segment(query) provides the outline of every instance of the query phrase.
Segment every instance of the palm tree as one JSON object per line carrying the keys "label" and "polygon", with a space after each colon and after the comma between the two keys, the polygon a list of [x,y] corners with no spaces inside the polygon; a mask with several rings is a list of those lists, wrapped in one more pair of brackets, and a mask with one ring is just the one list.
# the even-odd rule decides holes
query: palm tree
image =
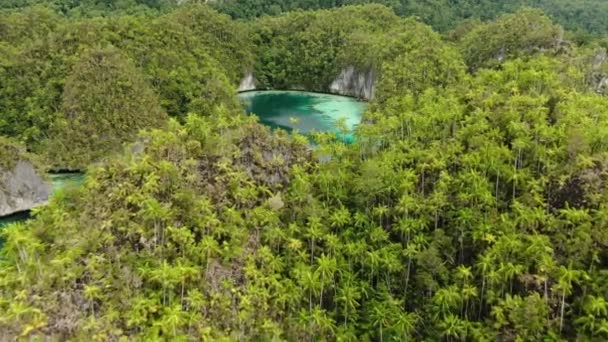
{"label": "palm tree", "polygon": [[583,306],[585,311],[599,317],[600,316],[608,316],[608,301],[603,297],[592,296],[588,296],[585,301]]}
{"label": "palm tree", "polygon": [[318,275],[317,277],[320,281],[321,290],[320,295],[320,306],[322,306],[324,286],[330,281],[333,283],[334,281],[334,275],[337,270],[337,263],[336,259],[322,254],[317,260],[318,266],[315,271]]}
{"label": "palm tree", "polygon": [[159,327],[162,332],[175,338],[177,336],[177,332],[184,322],[184,317],[183,313],[179,304],[174,304],[176,305],[165,307],[160,320],[154,323],[155,326]]}
{"label": "palm tree", "polygon": [[396,230],[400,233],[402,238],[406,244],[410,241],[412,235],[414,235],[423,230],[425,226],[425,222],[421,219],[417,218],[401,218],[396,226]]}
{"label": "palm tree", "polygon": [[343,303],[344,327],[346,328],[349,317],[349,312],[355,311],[359,306],[359,301],[361,298],[361,293],[358,287],[350,281],[343,282],[337,292],[337,298],[338,303]]}
{"label": "palm tree", "polygon": [[403,251],[403,255],[408,258],[406,274],[406,277],[404,287],[404,301],[407,297],[407,294],[409,283],[411,271],[411,267],[412,261],[415,258],[419,251],[419,246],[413,243],[409,243]]}
{"label": "palm tree", "polygon": [[184,302],[185,290],[185,284],[188,279],[194,277],[198,274],[198,269],[192,266],[189,266],[182,261],[183,260],[178,260],[175,269],[176,275],[181,285],[180,298],[180,302],[183,306]]}
{"label": "palm tree", "polygon": [[461,264],[457,267],[456,272],[456,278],[462,281],[462,286],[466,285],[473,276],[471,269],[472,268]]}
{"label": "palm tree", "polygon": [[94,317],[95,314],[95,305],[94,301],[100,298],[101,294],[101,290],[98,286],[92,285],[85,285],[84,290],[84,294],[86,299],[89,300],[89,304],[91,308],[91,312]]}
{"label": "palm tree", "polygon": [[324,336],[323,340],[329,335],[333,335],[335,331],[335,323],[332,318],[328,316],[326,311],[319,308],[315,308],[311,314],[312,320],[316,329],[313,330],[321,332]]}
{"label": "palm tree", "polygon": [[210,235],[204,236],[200,242],[200,249],[204,254],[204,258],[206,265],[205,270],[205,274],[208,274],[210,264],[212,257],[220,252],[220,248],[218,242]]}
{"label": "palm tree", "polygon": [[372,209],[374,216],[378,217],[380,227],[381,226],[383,226],[383,218],[385,218],[389,212],[390,208],[384,205],[380,205],[375,207]]}
{"label": "palm tree", "polygon": [[380,254],[378,250],[372,250],[366,252],[366,256],[365,263],[370,269],[369,281],[371,285],[374,278],[374,274],[375,270],[377,270],[381,262],[381,258]]}
{"label": "palm tree", "polygon": [[393,327],[399,337],[398,340],[408,341],[416,329],[416,325],[418,322],[419,318],[418,314],[405,312],[401,311],[399,314]]}
{"label": "palm tree", "polygon": [[468,315],[469,301],[472,299],[476,298],[478,294],[477,288],[474,286],[469,284],[465,284],[462,289],[462,298],[464,299],[463,304],[464,315],[465,319],[468,319]]}
{"label": "palm tree", "polygon": [[582,271],[572,269],[571,265],[568,267],[560,266],[558,272],[558,282],[556,285],[557,290],[561,291],[560,317],[559,321],[560,333],[563,328],[563,322],[565,307],[565,302],[566,296],[572,293],[573,283],[578,282],[580,278],[584,275],[584,272]]}
{"label": "palm tree", "polygon": [[383,342],[384,334],[384,328],[391,326],[391,314],[389,311],[389,306],[383,301],[375,301],[371,303],[371,308],[370,317],[372,326],[378,329],[379,334],[380,342]]}
{"label": "palm tree", "polygon": [[465,322],[458,317],[452,314],[447,314],[439,324],[439,326],[442,332],[442,335],[446,337],[451,342],[454,338],[458,339],[466,335],[466,326]]}
{"label": "palm tree", "polygon": [[154,231],[154,245],[156,246],[159,244],[164,244],[163,222],[170,217],[171,213],[170,208],[166,205],[160,203],[159,201],[152,197],[145,201],[142,211],[142,217],[147,220],[153,223]]}
{"label": "palm tree", "polygon": [[153,269],[149,270],[149,274],[150,280],[161,284],[163,289],[163,305],[167,305],[167,289],[172,290],[177,282],[178,276],[173,266],[169,264],[166,260],[163,260],[158,268]]}
{"label": "palm tree", "polygon": [[509,281],[509,293],[512,294],[513,288],[513,279],[518,276],[521,275],[524,270],[523,265],[515,264],[511,262],[501,263],[498,272],[502,274],[504,280]]}
{"label": "palm tree", "polygon": [[313,263],[315,252],[315,247],[316,241],[320,239],[324,234],[324,227],[322,223],[320,218],[316,216],[310,216],[305,235],[310,241],[310,262],[311,266]]}
{"label": "palm tree", "polygon": [[589,332],[593,335],[598,335],[602,332],[608,336],[608,330],[602,331],[602,329],[608,328],[606,318],[608,315],[608,302],[603,297],[587,296],[583,304],[583,309],[586,315],[578,317],[575,321],[576,324],[581,326],[581,328]]}
{"label": "palm tree", "polygon": [[494,263],[492,256],[489,252],[480,256],[479,260],[476,265],[482,275],[482,284],[480,296],[480,302],[479,306],[478,319],[480,319],[484,305],[484,294],[487,280],[487,276],[490,271],[493,267]]}
{"label": "palm tree", "polygon": [[456,286],[448,286],[450,287],[440,289],[436,292],[433,298],[433,302],[437,308],[438,314],[444,316],[450,313],[452,309],[458,308],[462,302],[462,298],[461,294],[459,290]]}
{"label": "palm tree", "polygon": [[350,213],[347,208],[342,207],[338,209],[331,215],[330,220],[330,226],[336,228],[340,228],[346,226],[350,221]]}
{"label": "palm tree", "polygon": [[297,270],[298,274],[299,280],[304,289],[308,291],[309,297],[309,312],[312,313],[313,305],[313,295],[316,295],[318,291],[322,288],[322,283],[320,282],[318,273],[312,271],[310,266],[300,265]]}

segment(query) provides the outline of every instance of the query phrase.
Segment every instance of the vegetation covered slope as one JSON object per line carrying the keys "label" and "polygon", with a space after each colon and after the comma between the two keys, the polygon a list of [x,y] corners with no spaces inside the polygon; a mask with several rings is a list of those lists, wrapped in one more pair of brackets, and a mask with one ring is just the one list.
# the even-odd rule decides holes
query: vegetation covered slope
{"label": "vegetation covered slope", "polygon": [[533,7],[541,9],[559,23],[571,30],[579,30],[601,34],[608,33],[608,20],[606,16],[608,5],[604,0],[507,0],[500,1],[488,0],[395,0],[321,0],[317,1],[301,0],[219,0],[213,2],[213,6],[219,10],[230,15],[234,18],[250,18],[268,15],[272,16],[285,12],[301,9],[307,10],[376,3],[389,7],[401,16],[417,16],[437,30],[444,31],[455,28],[464,20],[470,19],[485,20],[491,20],[503,14],[514,12],[524,7]]}
{"label": "vegetation covered slope", "polygon": [[65,82],[59,113],[49,130],[48,153],[50,160],[65,169],[84,169],[88,165],[121,148],[122,142],[132,140],[141,129],[161,127],[167,119],[161,108],[157,97],[131,63],[127,61],[115,50],[94,50],[81,57]]}
{"label": "vegetation covered slope", "polygon": [[[390,30],[402,24],[398,17],[386,7],[374,5],[310,12],[296,12],[276,17],[267,17],[255,22],[250,30],[256,58],[253,71],[257,81],[257,86],[261,88],[276,88],[280,89],[301,88],[317,91],[328,91],[330,85],[344,67],[353,66],[363,70],[379,68],[382,60],[380,45],[387,39]],[[406,30],[410,27],[402,27],[401,30]]]}
{"label": "vegetation covered slope", "polygon": [[[88,116],[115,110],[124,111],[126,103],[120,100],[117,84],[87,81],[87,77],[96,75],[97,71],[90,70],[83,73],[83,57],[100,50],[111,49],[125,61],[118,63],[129,70],[122,80],[114,79],[110,82],[123,82],[130,90],[123,99],[135,95],[148,104],[137,110],[156,121],[161,120],[160,110],[151,108],[149,103],[159,101],[163,111],[182,120],[189,111],[207,115],[219,105],[233,109],[239,106],[233,95],[233,86],[252,63],[251,51],[241,28],[227,18],[204,6],[193,5],[156,18],[123,16],[117,18],[67,19],[43,8],[29,8],[19,12],[0,15],[0,114],[0,133],[21,141],[31,150],[43,155],[55,153],[52,139],[60,135],[69,140],[70,131],[56,131],[78,129],[57,122],[74,113],[67,113],[81,89],[68,94],[78,80],[83,81],[88,94],[97,96],[80,99],[90,101],[87,106],[98,106]],[[67,166],[63,162],[83,158],[87,163],[96,157],[93,146],[85,144],[80,149],[62,150],[63,160],[52,159],[48,162],[54,166]],[[90,121],[86,126],[100,137],[108,132],[106,123]],[[137,122],[138,118],[125,116],[132,131],[146,126],[149,122]],[[112,88],[117,91],[115,95],[108,93]],[[115,117],[128,113],[114,112]],[[104,74],[98,74],[96,79],[102,78]],[[120,136],[122,142],[126,136]]]}
{"label": "vegetation covered slope", "polygon": [[[333,0],[215,0],[206,2],[219,11],[227,14],[236,19],[248,19],[266,16],[274,16],[287,12],[298,10],[311,10],[326,9],[353,5],[378,4],[386,6],[402,17],[416,16],[437,30],[442,32],[455,28],[464,20],[492,20],[503,14],[514,12],[524,7],[532,7],[541,9],[557,22],[569,30],[590,32],[596,34],[608,34],[607,2],[600,0],[506,0],[500,1],[486,0]],[[104,16],[139,15],[154,16],[172,11],[181,6],[201,2],[194,0],[81,0],[5,0],[0,5],[0,11],[16,11],[29,6],[43,6],[68,17],[77,18]]]}
{"label": "vegetation covered slope", "polygon": [[[343,340],[347,341],[436,340],[508,341],[523,340],[604,340],[608,338],[608,198],[608,101],[591,81],[605,69],[601,41],[581,46],[561,40],[560,29],[537,12],[525,11],[458,32],[445,41],[427,26],[412,19],[402,20],[375,6],[315,13],[300,13],[248,23],[256,33],[278,24],[273,44],[256,42],[263,52],[286,51],[285,46],[303,46],[316,40],[320,44],[333,41],[320,28],[337,13],[357,13],[357,30],[343,34],[327,59],[329,64],[358,42],[368,43],[366,32],[381,38],[370,60],[381,64],[376,95],[353,144],[346,145],[330,133],[317,135],[315,149],[308,148],[306,138],[269,131],[247,116],[219,89],[204,84],[203,93],[218,103],[207,110],[174,117],[165,128],[143,132],[138,146],[91,169],[84,187],[55,197],[49,206],[37,211],[36,219],[5,229],[0,264],[0,338],[96,340]],[[310,70],[315,75],[325,75],[327,66],[305,57],[266,72],[277,80],[281,70]],[[278,34],[300,24],[297,18],[313,18],[318,22],[299,38]],[[175,81],[174,94],[188,94],[189,84]],[[167,112],[178,103],[173,97],[160,95]],[[527,37],[514,22],[535,24]],[[155,34],[159,39],[182,36],[169,30]],[[80,29],[106,19],[79,22]],[[129,41],[126,34],[112,41]],[[154,89],[167,89],[152,81]]]}
{"label": "vegetation covered slope", "polygon": [[0,5],[0,9],[9,10],[16,10],[30,6],[45,6],[68,16],[77,17],[110,16],[115,15],[134,14],[157,15],[176,7],[181,2],[174,0],[106,0],[102,1],[96,0],[5,0]]}

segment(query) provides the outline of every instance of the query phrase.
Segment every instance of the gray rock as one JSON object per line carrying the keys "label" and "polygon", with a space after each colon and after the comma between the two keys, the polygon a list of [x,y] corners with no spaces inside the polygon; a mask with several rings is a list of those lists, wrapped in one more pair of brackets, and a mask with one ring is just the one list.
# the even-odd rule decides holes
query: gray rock
{"label": "gray rock", "polygon": [[592,70],[587,74],[588,85],[597,93],[601,95],[608,95],[608,72],[604,71],[606,70],[605,64],[608,59],[608,52],[604,49],[599,49],[593,58],[592,63]]}
{"label": "gray rock", "polygon": [[[338,76],[334,79],[328,89],[325,90],[330,92],[329,93],[348,96],[356,97],[361,99],[370,100],[373,98],[374,88],[376,77],[375,70],[371,69],[364,71],[358,70],[352,66],[348,66],[342,70]],[[257,89],[255,74],[250,72],[245,74],[240,83],[238,88],[238,92],[243,92]],[[292,85],[287,89],[294,90],[308,90],[303,85]]]}
{"label": "gray rock", "polygon": [[238,88],[238,92],[248,91],[257,89],[256,88],[256,81],[254,75],[250,72],[245,75],[241,81],[239,86]]}
{"label": "gray rock", "polygon": [[593,69],[596,70],[601,68],[608,58],[608,55],[607,50],[602,48],[603,49],[599,49],[593,59]]}
{"label": "gray rock", "polygon": [[12,170],[0,170],[0,216],[6,216],[15,213],[28,210],[47,203],[52,191],[52,185],[40,176],[34,167],[30,162],[21,160],[17,162]]}
{"label": "gray rock", "polygon": [[352,66],[343,69],[336,79],[332,83],[330,86],[330,91],[337,94],[357,97],[362,99],[371,100],[373,96],[375,80],[375,73],[373,69],[366,71],[357,70]]}

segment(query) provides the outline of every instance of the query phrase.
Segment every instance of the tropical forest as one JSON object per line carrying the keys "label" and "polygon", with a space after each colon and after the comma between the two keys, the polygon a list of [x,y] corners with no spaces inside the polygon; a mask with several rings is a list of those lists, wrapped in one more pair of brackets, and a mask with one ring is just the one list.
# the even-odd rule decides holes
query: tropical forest
{"label": "tropical forest", "polygon": [[0,341],[569,341],[608,341],[608,1],[597,0],[1,0],[0,5]]}

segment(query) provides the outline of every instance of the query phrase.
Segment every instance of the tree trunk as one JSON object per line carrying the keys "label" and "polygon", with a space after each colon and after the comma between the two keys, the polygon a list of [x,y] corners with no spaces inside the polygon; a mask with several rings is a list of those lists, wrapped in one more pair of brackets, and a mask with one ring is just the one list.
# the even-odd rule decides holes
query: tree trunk
{"label": "tree trunk", "polygon": [[482,286],[480,294],[480,302],[479,306],[478,321],[479,319],[480,321],[483,308],[483,299],[485,288],[485,276],[482,281]]}
{"label": "tree trunk", "polygon": [[565,303],[565,298],[566,292],[567,291],[563,290],[562,295],[561,307],[560,312],[560,319],[559,330],[561,334],[563,326],[563,322]]}

